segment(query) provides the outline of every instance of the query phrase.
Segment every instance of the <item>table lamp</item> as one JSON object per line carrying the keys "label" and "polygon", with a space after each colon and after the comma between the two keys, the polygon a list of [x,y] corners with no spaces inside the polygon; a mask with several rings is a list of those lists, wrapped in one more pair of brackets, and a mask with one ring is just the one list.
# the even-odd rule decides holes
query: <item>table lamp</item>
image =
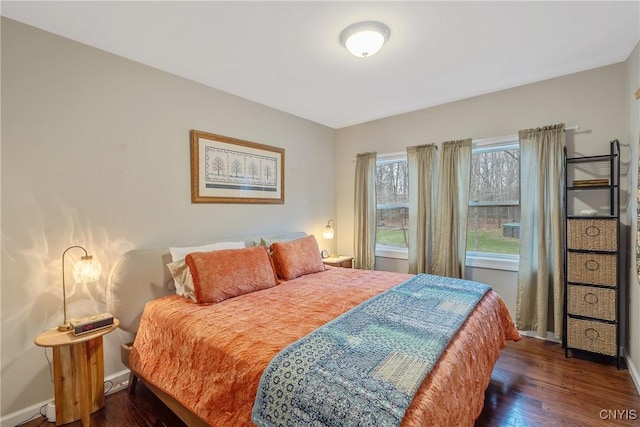
{"label": "table lamp", "polygon": [[329,220],[326,226],[324,227],[323,232],[323,238],[325,239],[332,240],[332,252],[330,256],[331,257],[333,258],[339,256],[336,254],[335,247],[335,238],[334,240],[335,232],[333,226],[333,220]]}
{"label": "table lamp", "polygon": [[74,245],[67,248],[62,255],[62,273],[63,295],[63,300],[64,322],[58,326],[58,331],[67,331],[71,330],[71,325],[67,319],[66,304],[65,268],[65,256],[69,250],[76,248],[84,250],[84,256],[74,265],[72,274],[76,283],[80,283],[84,284],[94,282],[100,278],[101,272],[101,267],[100,263],[87,253],[87,250],[81,246]]}

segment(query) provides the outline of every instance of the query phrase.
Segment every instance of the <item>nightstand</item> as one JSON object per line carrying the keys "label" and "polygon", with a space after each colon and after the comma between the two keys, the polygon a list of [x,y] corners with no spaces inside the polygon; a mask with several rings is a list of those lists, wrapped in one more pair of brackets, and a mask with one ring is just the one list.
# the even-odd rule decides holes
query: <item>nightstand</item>
{"label": "nightstand", "polygon": [[109,327],[75,337],[72,332],[60,332],[57,328],[45,331],[36,337],[34,341],[36,345],[43,347],[51,347],[53,352],[54,390],[56,417],[56,425],[66,424],[81,419],[84,426],[90,426],[90,414],[104,407],[105,403],[104,394],[104,371],[103,336],[118,328],[120,321],[114,317],[114,323]]}
{"label": "nightstand", "polygon": [[330,257],[323,259],[323,263],[330,266],[348,268],[353,268],[353,261],[354,257],[350,256],[339,256],[335,257]]}

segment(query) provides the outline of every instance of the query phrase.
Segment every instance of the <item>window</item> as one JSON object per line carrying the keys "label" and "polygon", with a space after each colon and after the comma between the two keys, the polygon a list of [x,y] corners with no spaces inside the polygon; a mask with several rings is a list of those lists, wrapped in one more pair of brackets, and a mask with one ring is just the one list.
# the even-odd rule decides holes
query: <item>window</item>
{"label": "window", "polygon": [[[490,268],[517,271],[519,248],[519,224],[520,220],[519,191],[519,166],[520,154],[517,136],[503,138],[496,138],[474,141],[473,147],[467,234],[467,266]],[[395,258],[407,258],[408,236],[408,170],[406,153],[378,155],[376,174],[377,216],[376,243],[376,255]]]}
{"label": "window", "polygon": [[376,234],[376,241],[377,255],[388,256],[392,257],[399,252],[406,257],[408,242],[408,209],[409,205],[408,194],[408,171],[406,153],[383,155],[378,156],[376,170],[377,223]]}
{"label": "window", "polygon": [[520,220],[519,191],[519,168],[520,152],[517,137],[509,137],[475,141],[473,147],[467,235],[467,254],[472,257],[497,258],[516,260],[519,253],[519,224]]}

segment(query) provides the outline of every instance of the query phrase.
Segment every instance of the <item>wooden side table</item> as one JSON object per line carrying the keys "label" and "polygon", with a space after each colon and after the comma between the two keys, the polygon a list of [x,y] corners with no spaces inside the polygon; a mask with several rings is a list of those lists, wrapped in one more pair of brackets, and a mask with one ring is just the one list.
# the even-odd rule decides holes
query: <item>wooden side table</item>
{"label": "wooden side table", "polygon": [[353,256],[338,256],[336,257],[329,257],[322,260],[325,265],[335,266],[333,267],[353,268]]}
{"label": "wooden side table", "polygon": [[118,328],[119,320],[114,317],[114,323],[109,327],[75,337],[72,332],[60,332],[57,328],[46,331],[37,336],[34,341],[36,345],[43,347],[52,347],[53,355],[54,387],[56,418],[56,426],[65,424],[81,419],[84,427],[90,426],[90,414],[105,406],[104,391],[104,371],[103,336]]}

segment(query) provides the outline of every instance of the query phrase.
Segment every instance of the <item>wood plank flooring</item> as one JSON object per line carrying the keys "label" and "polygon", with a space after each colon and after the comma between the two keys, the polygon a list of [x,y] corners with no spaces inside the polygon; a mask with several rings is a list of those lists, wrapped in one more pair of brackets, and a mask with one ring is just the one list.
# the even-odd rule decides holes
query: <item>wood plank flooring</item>
{"label": "wood plank flooring", "polygon": [[[512,427],[542,426],[547,427],[640,426],[640,398],[626,369],[617,370],[613,364],[597,363],[582,354],[565,360],[563,348],[558,344],[524,336],[521,342],[508,344],[495,368],[485,398],[485,407],[474,427]],[[95,427],[129,426],[134,427],[181,427],[185,425],[151,393],[140,383],[134,396],[122,391],[107,396],[105,408],[92,414],[91,425]],[[29,427],[54,425],[40,417],[24,425]],[[67,425],[71,427],[82,427],[79,421]]]}
{"label": "wood plank flooring", "polygon": [[493,371],[491,382],[485,395],[485,407],[475,426],[509,426],[513,427],[540,426],[550,427],[565,426],[587,427],[592,426],[640,426],[640,399],[627,369],[618,370],[613,362],[595,363],[593,356],[578,354],[566,359],[561,345],[533,338],[524,337],[519,343],[508,343]]}

